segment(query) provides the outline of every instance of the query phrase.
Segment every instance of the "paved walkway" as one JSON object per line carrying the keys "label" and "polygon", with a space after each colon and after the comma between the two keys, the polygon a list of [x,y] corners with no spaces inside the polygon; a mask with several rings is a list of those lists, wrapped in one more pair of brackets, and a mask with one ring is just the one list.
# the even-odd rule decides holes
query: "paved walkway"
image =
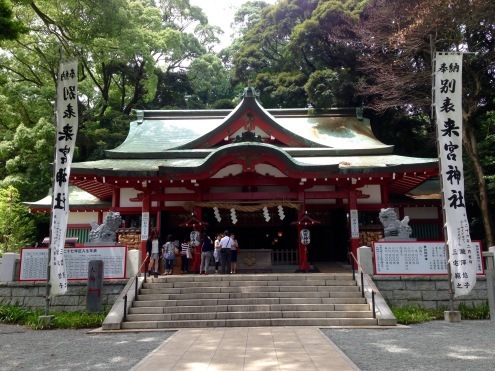
{"label": "paved walkway", "polygon": [[222,328],[180,329],[160,346],[135,366],[132,370],[136,371],[163,370],[186,371],[190,370],[227,371],[249,371],[296,370],[300,371],[321,370],[360,370],[316,327],[241,327],[239,328]]}

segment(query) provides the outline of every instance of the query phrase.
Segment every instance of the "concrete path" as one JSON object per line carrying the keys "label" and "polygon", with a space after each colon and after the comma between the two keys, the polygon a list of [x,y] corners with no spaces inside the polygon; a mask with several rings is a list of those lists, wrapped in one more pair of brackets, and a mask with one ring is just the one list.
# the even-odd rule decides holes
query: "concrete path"
{"label": "concrete path", "polygon": [[300,371],[321,370],[360,370],[316,327],[241,327],[239,328],[218,328],[180,329],[172,336],[134,367],[133,371],[147,371],[152,370],[197,371],[201,370],[216,371],[249,371],[296,370]]}

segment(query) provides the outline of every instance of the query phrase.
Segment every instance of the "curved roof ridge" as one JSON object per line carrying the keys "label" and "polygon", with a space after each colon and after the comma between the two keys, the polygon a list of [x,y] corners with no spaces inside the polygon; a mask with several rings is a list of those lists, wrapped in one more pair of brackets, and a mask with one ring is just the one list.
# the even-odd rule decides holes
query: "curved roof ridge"
{"label": "curved roof ridge", "polygon": [[306,138],[300,136],[285,128],[277,122],[277,119],[271,114],[259,103],[254,94],[245,94],[242,100],[223,121],[219,126],[212,131],[188,143],[176,148],[177,149],[192,149],[204,146],[211,145],[213,137],[218,143],[218,137],[222,137],[228,136],[220,133],[229,129],[227,128],[235,121],[241,118],[246,111],[250,109],[260,116],[260,118],[275,130],[292,139],[295,143],[309,147],[321,147],[321,144],[319,144]]}

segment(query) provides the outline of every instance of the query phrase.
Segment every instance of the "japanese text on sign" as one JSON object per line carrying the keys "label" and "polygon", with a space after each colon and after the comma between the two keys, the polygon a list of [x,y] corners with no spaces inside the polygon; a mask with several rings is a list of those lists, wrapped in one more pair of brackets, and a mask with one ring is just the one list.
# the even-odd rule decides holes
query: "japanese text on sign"
{"label": "japanese text on sign", "polygon": [[[121,279],[125,278],[126,261],[126,246],[93,246],[91,247],[66,247],[64,253],[67,275],[67,279],[72,280],[85,280],[88,276],[88,265],[90,260],[102,260],[105,266],[104,275],[104,279]],[[48,254],[48,249],[44,248],[24,248],[21,252],[21,256],[20,281],[29,281],[46,280],[46,270]]]}
{"label": "japanese text on sign", "polygon": [[462,54],[456,53],[436,53],[435,76],[435,111],[437,119],[437,135],[439,143],[439,156],[443,189],[443,202],[445,213],[446,238],[449,249],[450,263],[455,296],[468,294],[476,282],[476,248],[470,238],[464,195],[464,180],[462,146]]}
{"label": "japanese text on sign", "polygon": [[[448,273],[447,268],[445,242],[398,242],[380,241],[373,244],[373,248],[375,256],[375,274],[392,275],[445,275]],[[476,274],[483,274],[481,247],[480,242],[472,242],[473,248],[472,253],[476,266]],[[458,261],[456,264],[465,264],[465,262]]]}

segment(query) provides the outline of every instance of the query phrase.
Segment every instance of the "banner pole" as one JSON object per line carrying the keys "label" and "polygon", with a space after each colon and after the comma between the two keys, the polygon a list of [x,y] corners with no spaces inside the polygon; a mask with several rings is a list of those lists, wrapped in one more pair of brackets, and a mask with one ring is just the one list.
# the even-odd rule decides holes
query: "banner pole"
{"label": "banner pole", "polygon": [[[48,316],[50,304],[50,295],[51,283],[50,285],[51,271],[50,267],[51,261],[51,255],[52,229],[53,217],[52,217],[54,201],[55,194],[54,193],[54,189],[52,186],[52,198],[50,214],[49,240],[48,242],[47,265],[46,285],[45,298],[45,316]],[[57,153],[56,152],[57,145],[55,140],[54,147],[54,161],[52,167],[52,173],[51,184],[53,184],[55,177],[55,165]],[[57,126],[57,102],[59,98],[56,93],[54,112],[54,122],[56,128]],[[59,63],[57,69],[57,76],[59,75],[59,71],[62,60],[62,49],[63,48],[59,47]]]}

